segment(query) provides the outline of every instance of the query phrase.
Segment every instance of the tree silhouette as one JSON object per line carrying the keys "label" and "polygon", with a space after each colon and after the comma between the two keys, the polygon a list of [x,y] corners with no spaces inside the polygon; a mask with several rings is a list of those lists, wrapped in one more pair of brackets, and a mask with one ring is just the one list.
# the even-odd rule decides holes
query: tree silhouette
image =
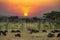
{"label": "tree silhouette", "polygon": [[51,27],[51,23],[56,24],[58,23],[56,22],[60,20],[60,12],[56,11],[51,11],[53,12],[44,14],[44,17],[48,20],[49,20],[50,27]]}
{"label": "tree silhouette", "polygon": [[10,18],[9,16],[9,21],[12,22],[18,22],[18,18],[19,20],[18,16],[11,16]]}

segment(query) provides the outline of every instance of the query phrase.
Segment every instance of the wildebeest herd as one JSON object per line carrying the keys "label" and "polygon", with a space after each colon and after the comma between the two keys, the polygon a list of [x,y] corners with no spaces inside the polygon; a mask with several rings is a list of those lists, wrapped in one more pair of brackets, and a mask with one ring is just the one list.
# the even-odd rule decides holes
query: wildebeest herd
{"label": "wildebeest herd", "polygon": [[[54,30],[50,31],[47,35],[47,37],[52,38],[53,37],[58,37],[56,38],[60,37],[60,30]],[[13,33],[17,33],[13,36],[18,37],[22,37],[21,32],[20,30],[12,30],[9,32]],[[0,36],[3,35],[3,36],[7,36],[8,30],[0,30]],[[30,34],[34,33],[38,33],[39,31],[40,30],[28,29],[29,33]],[[45,33],[49,32],[46,30],[42,30],[43,34],[45,31]],[[58,33],[57,36],[55,36],[55,33]]]}

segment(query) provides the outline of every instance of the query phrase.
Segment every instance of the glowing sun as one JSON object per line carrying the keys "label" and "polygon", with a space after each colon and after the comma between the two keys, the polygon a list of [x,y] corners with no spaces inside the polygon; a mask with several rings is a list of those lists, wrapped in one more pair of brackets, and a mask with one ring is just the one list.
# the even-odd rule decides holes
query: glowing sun
{"label": "glowing sun", "polygon": [[24,13],[24,16],[28,16],[28,13]]}
{"label": "glowing sun", "polygon": [[24,6],[21,8],[24,16],[29,16],[29,14],[31,7]]}

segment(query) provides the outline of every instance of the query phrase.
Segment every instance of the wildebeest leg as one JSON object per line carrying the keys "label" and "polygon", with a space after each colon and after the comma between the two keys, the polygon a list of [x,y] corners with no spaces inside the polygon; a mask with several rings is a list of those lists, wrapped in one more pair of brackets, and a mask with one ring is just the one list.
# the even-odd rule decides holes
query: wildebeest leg
{"label": "wildebeest leg", "polygon": [[30,31],[30,34],[32,34],[32,31]]}

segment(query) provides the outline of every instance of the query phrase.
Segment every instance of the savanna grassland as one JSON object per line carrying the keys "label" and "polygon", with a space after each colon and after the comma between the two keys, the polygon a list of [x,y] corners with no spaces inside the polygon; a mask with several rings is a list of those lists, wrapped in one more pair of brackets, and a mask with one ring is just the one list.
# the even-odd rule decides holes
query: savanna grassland
{"label": "savanna grassland", "polygon": [[[57,34],[59,33],[55,33],[55,37],[50,38],[48,37],[47,36],[50,31],[54,29],[54,25],[53,24],[51,28],[48,22],[44,23],[46,24],[40,23],[42,24],[38,25],[38,22],[36,23],[25,23],[27,22],[21,23],[9,23],[6,29],[6,22],[0,22],[0,27],[2,30],[7,29],[8,31],[7,36],[3,36],[3,35],[0,36],[0,40],[60,40],[60,38],[57,38]],[[13,36],[17,33],[11,33],[12,28],[13,29],[16,30],[17,29],[21,30],[21,34],[20,32],[21,36],[22,37],[17,37]],[[35,33],[29,34],[29,31],[26,29],[30,28],[37,29],[39,28],[37,27],[40,26],[40,29],[38,33]],[[48,31],[46,32],[42,32],[43,29],[46,29]],[[56,28],[55,27],[55,29],[56,29]]]}

